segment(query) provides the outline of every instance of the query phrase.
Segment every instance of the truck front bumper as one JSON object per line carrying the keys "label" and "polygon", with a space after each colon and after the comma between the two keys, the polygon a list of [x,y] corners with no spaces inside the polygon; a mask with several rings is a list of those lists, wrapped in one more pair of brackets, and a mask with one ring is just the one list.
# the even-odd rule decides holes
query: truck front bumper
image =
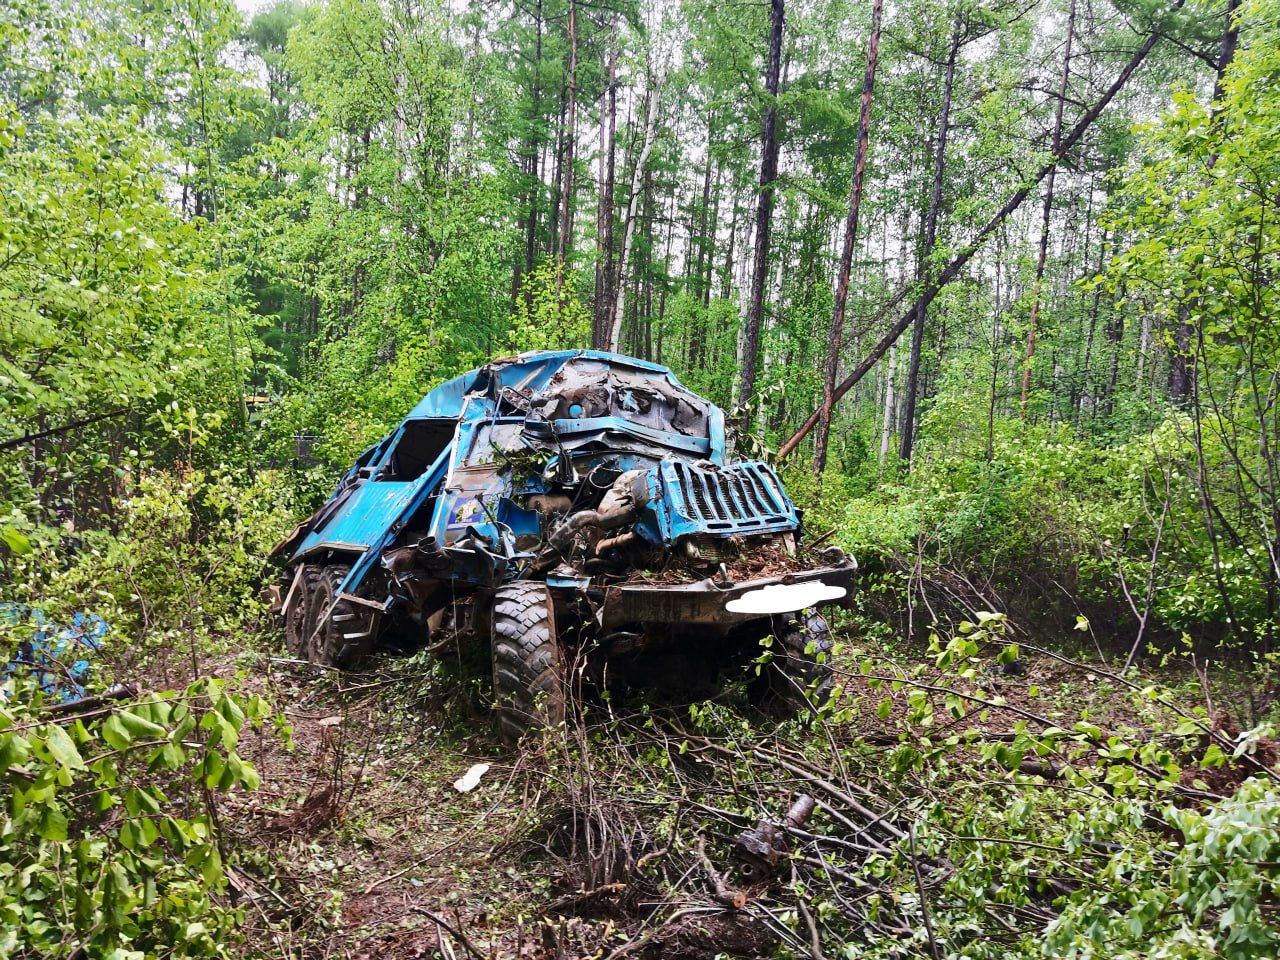
{"label": "truck front bumper", "polygon": [[731,583],[718,582],[713,578],[682,584],[623,584],[606,587],[598,613],[602,628],[611,629],[632,624],[652,624],[733,626],[768,616],[762,614],[734,612],[726,609],[726,604],[749,593],[777,585],[817,584],[842,588],[845,592],[840,604],[848,606],[857,564],[850,558],[838,565]]}

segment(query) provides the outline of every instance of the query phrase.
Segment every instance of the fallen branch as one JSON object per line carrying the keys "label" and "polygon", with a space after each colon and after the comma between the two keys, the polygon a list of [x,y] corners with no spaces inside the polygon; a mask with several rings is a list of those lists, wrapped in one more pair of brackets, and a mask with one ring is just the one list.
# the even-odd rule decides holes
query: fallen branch
{"label": "fallen branch", "polygon": [[911,863],[918,894],[923,919],[933,960],[940,960],[940,955],[928,907],[927,896],[919,865],[919,859],[917,855],[914,833],[914,829],[910,829],[908,833]]}
{"label": "fallen branch", "polygon": [[713,897],[718,903],[735,910],[741,910],[746,904],[746,894],[727,885],[721,875],[711,863],[705,852],[705,841],[700,835],[697,842],[696,855],[713,892]]}
{"label": "fallen branch", "polygon": [[0,451],[13,449],[38,440],[64,433],[130,412],[131,408],[123,407],[89,417],[75,420],[59,426],[35,432],[28,432],[19,437],[0,442]]}
{"label": "fallen branch", "polygon": [[107,705],[114,701],[132,699],[141,695],[138,685],[127,683],[114,685],[98,695],[46,707],[41,711],[42,715],[56,718],[56,722],[61,723],[79,720],[83,721],[114,713],[116,708]]}
{"label": "fallen branch", "polygon": [[489,960],[489,958],[477,948],[472,943],[460,929],[455,927],[441,917],[422,906],[415,906],[410,909],[428,917],[439,928],[443,929],[466,949],[469,954],[479,960]]}
{"label": "fallen branch", "polygon": [[687,916],[706,912],[707,908],[703,907],[687,907],[675,911],[659,924],[647,932],[616,949],[607,956],[604,960],[617,960],[645,946],[673,924]]}
{"label": "fallen branch", "polygon": [[805,900],[799,889],[799,882],[796,869],[793,862],[792,867],[792,883],[796,896],[796,902],[798,910],[805,923],[810,939],[810,945],[809,949],[811,960],[827,960],[821,949],[821,940],[817,926]]}
{"label": "fallen branch", "polygon": [[605,896],[616,895],[623,892],[628,888],[626,883],[616,882],[605,884],[590,890],[582,890],[558,899],[544,908],[546,913],[553,913],[569,907],[575,907],[585,902]]}

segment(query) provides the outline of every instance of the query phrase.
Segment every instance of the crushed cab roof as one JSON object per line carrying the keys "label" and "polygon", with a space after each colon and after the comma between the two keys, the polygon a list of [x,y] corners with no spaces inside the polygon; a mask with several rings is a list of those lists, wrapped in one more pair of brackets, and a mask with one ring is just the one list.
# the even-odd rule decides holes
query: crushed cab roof
{"label": "crushed cab roof", "polygon": [[558,351],[535,351],[498,359],[445,382],[430,391],[409,413],[408,419],[439,418],[456,418],[461,415],[464,398],[477,391],[494,392],[507,388],[530,393],[539,391],[568,361],[578,359],[599,360],[615,365],[661,374],[675,387],[687,391],[670,369],[662,365],[619,354],[595,350],[562,350]]}

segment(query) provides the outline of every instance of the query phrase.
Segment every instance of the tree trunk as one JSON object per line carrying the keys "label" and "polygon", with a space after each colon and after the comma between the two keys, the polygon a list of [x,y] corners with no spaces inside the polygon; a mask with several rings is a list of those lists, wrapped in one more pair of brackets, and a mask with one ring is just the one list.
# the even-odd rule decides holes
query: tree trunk
{"label": "tree trunk", "polygon": [[[1100,407],[1103,415],[1110,416],[1114,409],[1114,393],[1118,384],[1120,359],[1124,336],[1124,316],[1122,310],[1116,309],[1113,304],[1111,319],[1107,326],[1107,337],[1110,348],[1108,374]],[[1127,289],[1122,284],[1118,298],[1123,301]]]}
{"label": "tree trunk", "polygon": [[[1033,365],[1036,347],[1043,278],[1046,263],[1056,171],[1050,171],[1046,180],[1039,242],[1026,344],[1026,356],[1024,366],[1020,402],[1021,416],[1025,420],[1027,416]],[[1076,12],[1076,1],[1072,0],[1069,10],[1064,54],[1053,127],[1053,148],[1056,155],[1061,145],[1064,109],[1069,80]]]}
{"label": "tree trunk", "polygon": [[[932,269],[930,263],[936,238],[938,216],[940,207],[956,65],[962,38],[962,14],[958,9],[954,21],[939,116],[932,185],[921,250],[919,276],[927,282]],[[904,408],[900,430],[899,458],[904,467],[909,467],[914,445],[916,410],[919,388],[919,376],[924,333],[927,317],[927,304],[922,301],[918,306],[913,326],[904,399]]]}
{"label": "tree trunk", "polygon": [[567,75],[561,85],[556,116],[554,147],[551,151],[553,158],[553,170],[549,195],[549,225],[550,229],[548,252],[554,260],[560,248],[559,240],[560,216],[560,197],[562,192],[565,124],[567,100]]}
{"label": "tree trunk", "polygon": [[884,373],[885,377],[882,417],[882,426],[879,453],[879,459],[882,464],[888,456],[893,429],[894,414],[896,406],[895,389],[896,349],[896,343],[890,347]]}
{"label": "tree trunk", "polygon": [[768,256],[779,148],[777,136],[777,102],[781,65],[781,53],[785,14],[785,0],[771,0],[771,18],[769,50],[765,78],[767,101],[762,133],[762,154],[756,217],[756,230],[752,282],[743,341],[742,374],[739,403],[745,407],[754,397],[763,309],[764,293],[768,271]]}
{"label": "tree trunk", "polygon": [[720,203],[722,180],[719,168],[717,167],[709,221],[704,224],[704,235],[707,246],[704,264],[704,272],[701,279],[701,299],[704,308],[708,307],[712,295],[715,255],[720,213]]}
{"label": "tree trunk", "polygon": [[[1171,400],[1178,405],[1184,406],[1193,395],[1195,374],[1194,350],[1197,331],[1194,316],[1200,312],[1201,305],[1197,297],[1196,302],[1184,302],[1179,305],[1170,358],[1168,392]],[[1219,48],[1215,81],[1210,108],[1212,119],[1216,122],[1220,109],[1220,103],[1225,91],[1225,78],[1238,44],[1238,25],[1237,12],[1242,0],[1228,0],[1223,31]],[[1205,163],[1210,170],[1216,165],[1217,153],[1212,153]]]}
{"label": "tree trunk", "polygon": [[567,106],[563,158],[563,177],[560,213],[560,234],[557,254],[556,293],[558,300],[562,299],[565,262],[570,251],[571,238],[570,207],[574,176],[574,153],[576,130],[576,83],[577,61],[576,0],[569,0],[568,11],[568,30],[570,49],[567,94]]}
{"label": "tree trunk", "polygon": [[534,79],[532,96],[533,112],[527,144],[528,171],[530,186],[528,217],[526,227],[524,273],[531,273],[534,269],[537,253],[538,200],[542,185],[540,162],[542,152],[536,130],[541,119],[541,73],[543,10],[542,0],[537,0],[535,19],[535,44]]}
{"label": "tree trunk", "polygon": [[866,162],[869,144],[869,128],[880,39],[883,0],[872,0],[871,24],[861,96],[856,151],[849,206],[838,273],[832,322],[829,332],[824,376],[821,415],[815,440],[814,474],[820,478],[826,466],[831,416],[844,332],[845,314],[854,248],[856,244]]}
{"label": "tree trunk", "polygon": [[[642,217],[645,231],[644,258],[643,271],[638,282],[643,283],[638,289],[636,309],[635,337],[632,351],[633,355],[649,360],[652,356],[651,332],[655,253],[654,232],[654,199],[652,173],[646,170],[643,186]],[[640,321],[642,315],[644,321],[642,329]]]}
{"label": "tree trunk", "polygon": [[710,126],[708,126],[708,154],[705,161],[701,201],[697,219],[697,258],[689,258],[695,262],[691,278],[696,278],[698,299],[701,299],[701,288],[705,260],[708,256],[707,246],[708,240],[707,232],[709,224],[713,164],[710,154]]}
{"label": "tree trunk", "polygon": [[[658,343],[656,355],[651,351],[646,354],[646,359],[656,359],[661,363],[661,350],[662,340],[665,323],[667,295],[669,291],[669,283],[664,282],[659,298],[658,315]],[[667,231],[664,241],[663,252],[664,274],[666,264],[670,263],[674,234],[674,216],[670,214],[667,218]],[[664,204],[664,214],[666,213]]]}
{"label": "tree trunk", "polygon": [[610,52],[607,70],[608,83],[605,95],[607,111],[602,103],[600,131],[601,139],[601,161],[600,194],[597,229],[598,243],[598,258],[596,274],[596,291],[592,344],[596,348],[606,348],[609,329],[610,308],[613,302],[613,220],[616,152],[615,148],[617,85],[617,40],[615,23],[611,36]]}
{"label": "tree trunk", "polygon": [[[1078,389],[1078,393],[1073,403],[1077,424],[1082,420],[1086,407],[1092,407],[1097,393],[1093,388],[1093,378],[1092,367],[1095,341],[1101,301],[1101,285],[1097,284],[1094,288],[1090,306],[1083,364]],[[1107,244],[1107,236],[1105,231],[1099,239],[1096,263],[1094,265],[1094,272],[1100,275],[1104,267]]]}
{"label": "tree trunk", "polygon": [[633,169],[626,215],[622,224],[622,239],[615,286],[616,299],[610,320],[608,341],[605,347],[609,350],[616,350],[620,341],[625,302],[625,279],[634,237],[637,206],[641,197],[645,169],[652,150],[658,103],[661,93],[661,81],[655,78],[648,93],[649,101],[647,105],[643,145]]}
{"label": "tree trunk", "polygon": [[1217,60],[1217,69],[1213,97],[1215,113],[1225,92],[1225,79],[1227,71],[1233,60],[1238,45],[1239,31],[1238,11],[1242,0],[1228,0],[1226,10],[1226,18]]}
{"label": "tree trunk", "polygon": [[[713,164],[710,154],[711,127],[708,123],[708,155],[704,172],[701,209],[699,219],[698,247],[695,268],[690,285],[691,292],[695,293],[699,303],[707,305],[710,281],[706,265],[711,261],[714,248],[714,229],[711,225],[711,192]],[[704,329],[695,339],[690,358],[690,369],[700,369],[704,363],[707,337]]]}
{"label": "tree trunk", "polygon": [[1000,358],[1003,335],[1003,315],[1004,311],[1003,284],[1004,271],[1002,267],[1004,260],[1004,245],[1005,233],[1002,229],[993,258],[994,276],[994,312],[992,326],[990,361],[990,373],[988,385],[985,455],[986,461],[992,462],[994,454],[994,424],[996,409]]}
{"label": "tree trunk", "polygon": [[730,222],[730,229],[726,254],[721,275],[721,299],[728,300],[732,294],[733,278],[733,267],[735,260],[735,251],[738,220],[740,210],[735,194],[732,208]]}
{"label": "tree trunk", "polygon": [[1136,393],[1140,393],[1145,379],[1147,354],[1149,349],[1151,329],[1151,307],[1144,299],[1141,305],[1141,324],[1139,338],[1134,388]]}

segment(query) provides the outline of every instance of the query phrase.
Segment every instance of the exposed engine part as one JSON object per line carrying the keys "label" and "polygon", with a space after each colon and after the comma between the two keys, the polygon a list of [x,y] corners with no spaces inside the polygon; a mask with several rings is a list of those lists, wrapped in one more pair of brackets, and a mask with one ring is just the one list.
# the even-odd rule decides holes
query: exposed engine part
{"label": "exposed engine part", "polygon": [[[692,562],[723,563],[732,563],[739,559],[745,551],[747,543],[741,536],[722,537],[705,535],[687,537],[683,543],[685,556]],[[762,539],[752,544],[756,549],[770,541]]]}
{"label": "exposed engine part", "polygon": [[595,544],[595,554],[602,555],[608,551],[622,547],[635,542],[638,538],[638,534],[633,529],[613,537],[607,537],[600,540]]}
{"label": "exposed engine part", "polygon": [[528,394],[511,387],[503,387],[499,392],[499,399],[521,413],[528,413],[530,409],[531,399]]}
{"label": "exposed engine part", "polygon": [[649,502],[648,476],[650,471],[646,469],[634,469],[621,474],[606,491],[597,509],[581,511],[568,518],[550,534],[549,543],[553,549],[561,551],[567,548],[577,533],[589,527],[594,527],[604,530],[616,529],[634,518],[639,510]]}
{"label": "exposed engine part", "polygon": [[595,466],[586,477],[588,489],[594,493],[602,493],[608,490],[620,476],[622,471],[610,463],[606,463]]}
{"label": "exposed engine part", "polygon": [[441,572],[449,569],[453,562],[436,540],[429,537],[423,537],[414,546],[418,556],[416,562],[424,570],[431,573]]}

